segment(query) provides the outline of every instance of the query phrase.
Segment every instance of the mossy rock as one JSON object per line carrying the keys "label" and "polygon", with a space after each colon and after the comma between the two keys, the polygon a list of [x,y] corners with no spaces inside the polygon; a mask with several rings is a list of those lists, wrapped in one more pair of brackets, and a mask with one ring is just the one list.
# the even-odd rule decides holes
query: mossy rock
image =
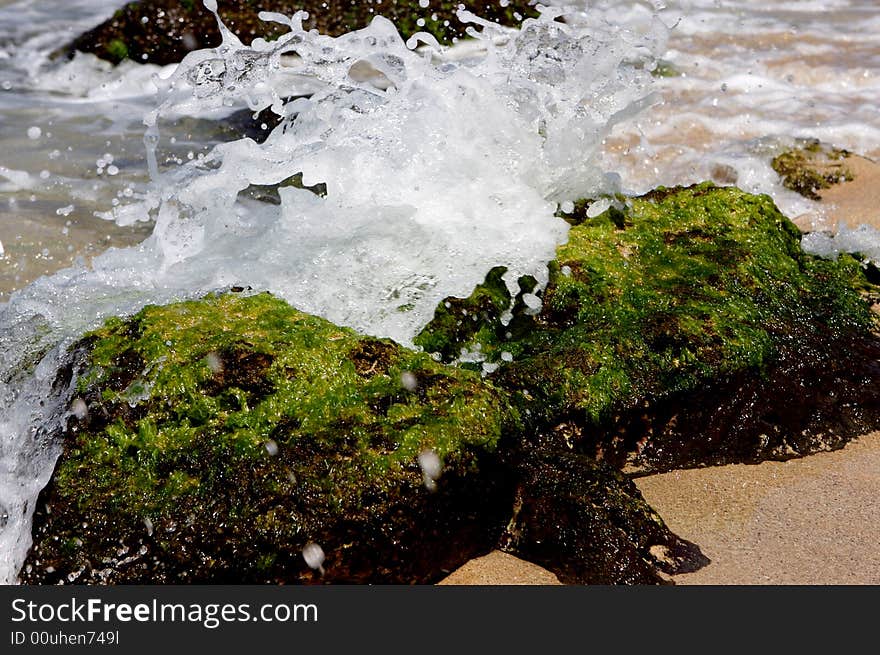
{"label": "mossy rock", "polygon": [[[35,545],[22,576],[23,581],[94,583],[185,582],[421,582],[435,580],[470,557],[490,549],[509,515],[512,483],[494,455],[501,442],[516,430],[517,420],[503,396],[472,373],[440,365],[425,354],[408,351],[389,341],[368,338],[295,310],[271,295],[225,295],[160,307],[147,307],[129,320],[114,320],[84,338],[76,348],[79,401],[88,414],[68,424],[61,458],[37,512]],[[444,470],[434,492],[428,489],[417,459],[428,450],[441,459]],[[327,555],[324,577],[308,568],[301,553],[308,542],[320,544]]]}
{"label": "mossy rock", "polygon": [[[863,282],[862,268],[851,258],[828,261],[808,256],[801,250],[799,230],[778,211],[770,198],[705,183],[688,188],[658,189],[640,198],[623,199],[599,216],[588,218],[584,200],[565,218],[573,224],[567,244],[559,246],[539,315],[531,317],[514,308],[512,321],[496,310],[509,308],[513,301],[491,276],[472,298],[493,298],[476,317],[454,311],[475,301],[446,299],[416,342],[449,361],[462,351],[477,351],[499,368],[491,377],[496,384],[510,390],[542,439],[613,461],[620,466],[628,462],[649,471],[711,463],[782,458],[843,445],[847,439],[880,423],[876,340],[873,315],[855,287]],[[760,396],[767,412],[750,415],[744,399]],[[794,407],[803,401],[804,412],[782,418],[774,407]],[[701,417],[684,427],[680,415],[686,406]],[[743,416],[718,411],[721,406],[735,407]],[[841,401],[809,405],[830,395]],[[705,406],[696,409],[689,399],[699,397]],[[840,435],[828,434],[829,425],[840,429]],[[661,415],[672,424],[655,425]],[[801,395],[795,403],[786,393]]]}
{"label": "mossy rock", "polygon": [[[436,581],[470,558],[497,547],[518,497],[553,506],[552,470],[533,481],[533,464],[555,456],[551,450],[537,454],[508,398],[474,372],[450,367],[389,341],[365,337],[300,312],[268,294],[247,296],[232,293],[160,307],[148,307],[129,319],[114,319],[73,346],[69,365],[58,373],[64,389],[77,379],[71,419],[60,436],[63,449],[54,476],[36,505],[34,544],[20,578],[27,583],[419,583]],[[618,473],[600,468],[590,471],[579,511],[588,532],[557,545],[551,568],[580,581],[663,583],[644,546],[675,544],[698,561],[699,549],[669,533],[632,485],[622,489]],[[557,529],[533,516],[510,547],[528,551],[530,535]],[[320,544],[326,556],[322,572],[310,569],[301,553],[309,543]],[[417,462],[430,452],[443,462],[440,479]],[[609,513],[607,497],[629,510]],[[566,535],[583,533],[577,525],[566,527]],[[562,485],[575,484],[562,467]]]}
{"label": "mossy rock", "polygon": [[652,76],[659,78],[664,78],[681,77],[683,72],[671,61],[663,59],[659,59],[656,63],[656,65],[651,72]]}
{"label": "mossy rock", "polygon": [[845,150],[831,147],[823,144],[816,139],[811,140],[800,140],[796,146],[781,153],[772,160],[771,167],[782,179],[783,186],[813,200],[821,200],[820,191],[853,179],[853,175],[845,163],[852,153]]}
{"label": "mossy rock", "polygon": [[[348,0],[268,0],[257,2],[250,0],[218,0],[218,11],[226,25],[245,43],[250,43],[256,36],[273,40],[288,30],[284,26],[259,21],[259,11],[272,11],[291,16],[297,11],[306,10],[310,15],[303,27],[334,36],[365,27],[375,15],[380,14],[393,21],[405,38],[419,31],[429,32],[445,44],[465,35],[465,25],[458,21],[455,12],[461,3],[481,17],[514,27],[526,17],[533,17],[538,14],[530,2],[513,0],[504,8],[497,1],[481,0],[466,2],[432,1],[427,8],[422,8],[417,0],[382,0],[378,2],[352,2]],[[92,53],[101,58],[116,63],[127,58],[139,63],[169,64],[179,62],[191,50],[220,46],[221,39],[214,15],[205,9],[201,0],[178,2],[174,0],[144,0],[128,3],[103,23],[76,38],[60,52],[70,55],[77,51]],[[416,22],[420,19],[426,20],[422,27]]]}

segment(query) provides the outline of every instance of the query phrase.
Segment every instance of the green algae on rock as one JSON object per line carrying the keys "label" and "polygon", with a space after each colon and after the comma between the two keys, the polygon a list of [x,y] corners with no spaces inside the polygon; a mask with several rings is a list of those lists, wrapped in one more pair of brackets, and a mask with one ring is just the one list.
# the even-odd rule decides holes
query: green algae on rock
{"label": "green algae on rock", "polygon": [[[229,294],[161,307],[147,307],[129,320],[112,319],[76,344],[70,366],[58,373],[69,384],[75,374],[77,391],[54,476],[37,503],[34,544],[20,578],[26,583],[160,583],[432,582],[503,541],[509,551],[534,554],[568,581],[653,584],[665,581],[658,571],[681,572],[706,562],[698,547],[674,536],[639,495],[637,489],[609,467],[591,462],[571,468],[570,453],[560,453],[522,435],[522,423],[505,396],[471,371],[453,368],[386,340],[365,337],[297,311],[267,293],[247,297]],[[324,571],[310,570],[302,553],[311,543],[322,546]],[[560,517],[577,518],[578,525],[559,525]],[[443,463],[437,480],[436,459]]]}
{"label": "green algae on rock", "polygon": [[682,73],[676,65],[668,60],[661,59],[657,61],[655,68],[651,72],[652,76],[659,78],[665,78],[678,77],[682,76]]}
{"label": "green algae on rock", "polygon": [[[220,0],[218,4],[219,14],[228,28],[245,43],[249,43],[256,37],[274,39],[286,32],[287,28],[274,23],[266,23],[257,18],[260,11],[272,11],[291,16],[298,10],[307,10],[310,18],[303,23],[306,29],[318,29],[321,33],[336,36],[365,27],[375,15],[382,15],[394,22],[404,37],[423,31],[433,35],[442,43],[447,44],[465,35],[465,27],[454,14],[461,4],[483,18],[516,27],[525,17],[535,17],[537,13],[532,2],[512,0],[503,6],[498,2],[483,0],[461,2],[433,1],[425,8],[416,0],[378,0],[374,2],[351,2],[347,0],[267,0],[260,2],[249,0]],[[86,52],[115,63],[127,58],[139,63],[169,64],[179,62],[191,50],[220,46],[221,39],[214,15],[204,8],[202,1],[180,2],[169,0],[143,0],[128,3],[102,24],[76,38],[61,51],[71,56],[76,51]]]}
{"label": "green algae on rock", "polygon": [[824,145],[817,140],[806,140],[778,155],[772,160],[771,167],[782,179],[783,186],[813,200],[819,200],[821,195],[817,192],[839,183],[853,180],[853,175],[843,162],[851,155],[848,151]]}
{"label": "green algae on rock", "polygon": [[[784,457],[842,444],[858,426],[867,427],[880,417],[880,399],[870,380],[876,362],[871,313],[854,286],[861,270],[853,260],[828,261],[808,256],[801,250],[799,230],[777,210],[770,198],[705,183],[688,188],[658,189],[640,198],[622,200],[597,217],[588,217],[584,200],[565,218],[573,224],[567,243],[558,248],[539,315],[532,317],[515,312],[512,320],[488,309],[511,305],[511,299],[494,298],[477,318],[449,312],[470,302],[448,298],[416,341],[449,360],[461,352],[479,352],[489,361],[502,366],[491,376],[495,383],[512,391],[543,437],[623,464],[628,457],[649,470],[724,461],[755,461],[770,457]],[[837,442],[816,420],[807,439],[795,433],[805,428],[803,415],[782,428],[765,415],[751,417],[751,423],[716,427],[714,440],[703,440],[697,431],[683,435],[675,431],[678,412],[669,410],[676,447],[643,427],[659,404],[671,402],[679,410],[688,403],[688,395],[701,391],[708,420],[721,404],[731,402],[740,386],[762,381],[761,389],[779,403],[792,403],[774,394],[802,387],[805,403],[832,389],[810,387],[809,375],[825,370],[842,374],[852,365],[850,399],[860,419]],[[786,371],[788,387],[780,382]]]}
{"label": "green algae on rock", "polygon": [[[144,582],[431,582],[472,556],[490,549],[510,513],[511,482],[492,454],[518,421],[503,397],[472,372],[450,368],[386,340],[368,338],[297,311],[272,296],[228,294],[161,307],[147,307],[129,320],[114,319],[79,342],[79,409],[64,433],[64,451],[36,514],[35,546],[22,573],[23,582],[129,583]],[[427,450],[439,457],[444,470],[432,493],[417,460]],[[309,541],[321,544],[327,556],[324,577],[309,569],[300,552]]]}

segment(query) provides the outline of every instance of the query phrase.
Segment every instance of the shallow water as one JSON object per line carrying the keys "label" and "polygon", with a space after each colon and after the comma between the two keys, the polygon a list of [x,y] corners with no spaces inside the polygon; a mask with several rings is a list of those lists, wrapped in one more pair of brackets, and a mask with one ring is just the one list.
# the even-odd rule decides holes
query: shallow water
{"label": "shallow water", "polygon": [[660,184],[689,183],[707,179],[736,184],[744,190],[771,194],[784,212],[793,217],[812,209],[813,203],[781,187],[768,163],[779,147],[795,138],[816,138],[870,157],[880,156],[880,114],[876,109],[876,98],[880,96],[880,6],[871,0],[790,1],[770,0],[765,2],[697,0],[670,3],[664,20],[678,25],[672,31],[666,58],[682,75],[658,80],[663,101],[622,129],[608,143],[607,165],[619,170],[629,188],[641,192]]}
{"label": "shallow water", "polygon": [[[48,398],[61,345],[108,316],[135,311],[146,302],[163,302],[241,283],[273,290],[300,307],[362,330],[407,342],[445,295],[464,295],[496,263],[538,277],[568,228],[553,216],[557,203],[621,188],[630,192],[712,178],[771,195],[791,217],[805,212],[814,204],[782,188],[768,164],[774,152],[797,137],[814,137],[871,156],[880,155],[880,121],[875,102],[880,86],[880,12],[872,1],[799,2],[681,1],[658,12],[670,35],[656,24],[652,3],[599,1],[568,17],[570,29],[507,42],[442,64],[412,52],[377,22],[367,36],[325,41],[306,38],[298,62],[280,61],[267,78],[238,55],[275,56],[269,43],[244,51],[232,42],[224,60],[202,52],[180,70],[127,64],[115,69],[86,55],[69,62],[50,61],[51,49],[110,14],[119,3],[84,0],[57,5],[39,0],[0,1],[0,302],[0,326],[0,472],[0,515],[9,514],[0,533],[0,579],[12,580],[27,546],[32,501],[50,473],[55,450],[35,424],[64,422],[70,389]],[[302,75],[322,80],[290,131],[277,130],[262,148],[246,141],[211,148],[230,139],[218,116],[244,105],[243,92],[249,90],[252,104],[303,88]],[[237,194],[254,184],[277,184],[297,171],[329,187],[326,200],[292,188],[281,190],[281,205],[241,200]],[[653,81],[628,63],[653,50],[681,73]],[[144,116],[162,102],[154,179],[149,179]],[[240,71],[237,86],[194,83],[205,65]],[[351,66],[365,60],[383,74],[352,83]],[[185,102],[195,84],[198,101]],[[33,282],[74,262],[74,267]]]}
{"label": "shallow water", "polygon": [[[815,137],[871,157],[880,156],[880,119],[875,99],[880,96],[880,10],[872,0],[734,2],[713,0],[683,0],[667,3],[660,16],[672,29],[665,58],[683,75],[657,80],[661,101],[639,119],[617,128],[605,147],[605,168],[621,173],[624,188],[640,193],[660,184],[669,185],[711,179],[770,194],[791,217],[811,210],[813,203],[781,187],[768,164],[774,150],[794,137]],[[0,163],[0,239],[5,255],[0,261],[0,301],[35,278],[72,263],[77,256],[90,257],[110,245],[127,246],[146,237],[149,228],[121,227],[93,216],[141,191],[147,179],[141,116],[156,102],[149,80],[156,67],[131,66],[119,75],[88,57],[77,65],[54,65],[46,60],[53,47],[108,16],[121,3],[110,0],[78,0],[61,4],[27,0],[1,0],[0,5]],[[204,152],[220,138],[209,124],[179,130],[169,123],[163,129],[178,141],[175,148],[165,139],[166,156],[181,158]],[[643,25],[650,19],[652,2],[601,1],[588,3],[590,14],[628,25]],[[119,172],[112,177],[95,164],[108,152]],[[33,141],[26,134],[29,128],[39,127],[42,135]]]}

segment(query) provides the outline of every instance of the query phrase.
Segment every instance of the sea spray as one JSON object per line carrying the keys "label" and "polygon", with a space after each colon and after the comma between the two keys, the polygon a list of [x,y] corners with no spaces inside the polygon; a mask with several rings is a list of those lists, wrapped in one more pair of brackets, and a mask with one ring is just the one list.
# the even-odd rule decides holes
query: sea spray
{"label": "sea spray", "polygon": [[[246,139],[216,148],[209,160],[173,173],[176,179],[164,186],[154,239],[163,271],[173,266],[202,275],[206,257],[225,261],[218,284],[241,283],[274,290],[296,306],[342,324],[408,344],[443,297],[467,295],[493,265],[506,265],[510,289],[521,274],[545,279],[544,267],[566,235],[567,225],[553,215],[559,201],[616,190],[614,182],[594,164],[595,153],[611,126],[634,112],[649,96],[650,75],[627,60],[646,58],[607,25],[572,28],[553,20],[563,12],[557,9],[524,23],[521,31],[512,34],[463,11],[461,18],[479,23],[483,29],[472,34],[484,43],[484,53],[461,61],[448,60],[436,42],[417,52],[409,47],[434,38],[416,34],[406,45],[390,22],[378,16],[368,28],[335,38],[303,32],[300,15],[290,19],[263,13],[262,18],[286,22],[291,31],[274,42],[257,41],[246,47],[226,29],[219,49],[190,54],[163,87],[163,104],[147,120],[152,140],[159,133],[162,114],[208,110],[243,98],[254,112],[270,107],[285,118],[262,145]],[[305,186],[325,185],[323,198],[292,186],[280,189],[281,205],[243,211],[237,195],[252,185],[277,185],[299,173]],[[309,96],[284,105],[282,98],[303,95],[302,78],[307,79]]]}
{"label": "sea spray", "polygon": [[[517,31],[503,30],[464,12],[461,16],[482,28],[470,30],[480,47],[457,59],[422,34],[405,44],[390,22],[378,16],[366,29],[333,38],[303,31],[299,18],[264,14],[265,19],[287,23],[291,31],[273,43],[258,40],[246,47],[227,31],[219,49],[191,53],[171,76],[153,78],[160,92],[158,109],[146,117],[148,152],[161,142],[162,120],[225,108],[243,99],[254,112],[270,106],[284,118],[262,145],[248,139],[220,145],[204,158],[164,171],[155,157],[150,164],[153,186],[142,202],[110,214],[122,222],[148,218],[156,221],[152,235],[136,247],[113,250],[17,291],[0,310],[0,376],[5,403],[0,411],[0,504],[9,517],[0,535],[0,580],[13,581],[30,544],[30,519],[38,492],[49,478],[57,454],[48,438],[70,415],[74,383],[58,385],[54,374],[75,338],[112,315],[127,315],[150,303],[159,304],[237,285],[272,291],[297,307],[369,333],[409,344],[443,297],[467,295],[494,265],[508,266],[507,283],[512,286],[520,274],[546,280],[546,263],[566,236],[567,224],[553,215],[560,202],[616,191],[616,180],[595,165],[596,152],[609,129],[650,102],[649,58],[663,51],[662,26],[633,35],[602,21],[558,22],[565,10],[552,8]],[[279,185],[280,205],[249,200],[241,194],[252,185]],[[326,196],[285,184],[297,173],[305,186],[324,184]]]}

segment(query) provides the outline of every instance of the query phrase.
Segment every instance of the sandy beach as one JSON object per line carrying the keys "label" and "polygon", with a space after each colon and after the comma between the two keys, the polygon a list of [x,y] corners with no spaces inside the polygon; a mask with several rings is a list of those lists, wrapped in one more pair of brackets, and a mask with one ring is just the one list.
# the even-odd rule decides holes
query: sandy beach
{"label": "sandy beach", "polygon": [[561,585],[555,574],[537,565],[500,551],[493,551],[487,555],[471,560],[441,581],[439,585]]}
{"label": "sandy beach", "polygon": [[875,432],[850,443],[845,449],[785,462],[767,462],[757,465],[736,465],[679,471],[646,477],[636,481],[643,495],[677,534],[696,543],[713,562],[699,571],[674,577],[676,584],[880,584],[880,454],[880,433]]}

